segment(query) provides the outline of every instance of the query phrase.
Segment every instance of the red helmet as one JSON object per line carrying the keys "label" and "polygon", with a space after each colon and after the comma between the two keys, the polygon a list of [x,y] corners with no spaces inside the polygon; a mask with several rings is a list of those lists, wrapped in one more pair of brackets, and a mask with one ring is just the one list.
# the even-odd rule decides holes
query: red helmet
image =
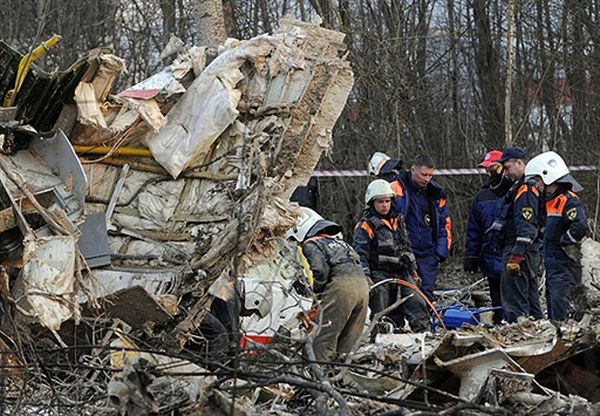
{"label": "red helmet", "polygon": [[502,156],[502,151],[496,150],[492,150],[487,153],[486,154],[481,162],[476,166],[485,168],[489,167],[492,163],[496,163],[499,162]]}

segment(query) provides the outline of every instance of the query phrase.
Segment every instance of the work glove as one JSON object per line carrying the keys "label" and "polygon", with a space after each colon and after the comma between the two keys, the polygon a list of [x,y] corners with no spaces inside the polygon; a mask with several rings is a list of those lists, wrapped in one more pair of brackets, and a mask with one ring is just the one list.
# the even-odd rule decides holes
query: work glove
{"label": "work glove", "polygon": [[569,244],[571,245],[566,245],[562,246],[562,248],[566,255],[573,261],[579,265],[581,265],[582,256],[580,248],[581,247],[577,244]]}
{"label": "work glove", "polygon": [[465,257],[463,261],[463,267],[465,272],[473,274],[477,272],[478,270],[478,258],[476,257]]}
{"label": "work glove", "polygon": [[314,303],[309,310],[305,312],[301,312],[298,314],[298,318],[305,329],[309,332],[313,329],[315,323],[318,317],[318,304]]}
{"label": "work glove", "polygon": [[511,254],[508,259],[508,261],[506,267],[509,273],[513,276],[520,276],[521,274],[521,269],[520,264],[523,262],[524,258],[523,256],[519,256],[517,255]]}
{"label": "work glove", "polygon": [[415,286],[419,287],[420,289],[422,282],[421,278],[415,269],[411,269],[409,273],[410,277],[413,279]]}

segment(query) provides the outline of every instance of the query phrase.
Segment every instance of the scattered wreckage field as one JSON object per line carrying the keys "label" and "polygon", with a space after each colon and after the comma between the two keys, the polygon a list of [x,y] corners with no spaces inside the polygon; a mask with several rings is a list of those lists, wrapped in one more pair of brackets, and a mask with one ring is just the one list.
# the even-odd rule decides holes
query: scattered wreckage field
{"label": "scattered wreckage field", "polygon": [[[310,362],[314,322],[302,319],[314,301],[297,249],[283,238],[299,213],[287,202],[294,188],[307,182],[322,153],[331,149],[331,133],[352,87],[353,77],[340,33],[285,18],[276,33],[242,41],[229,40],[216,57],[199,47],[186,48],[174,38],[162,57],[175,56],[171,65],[144,81],[111,96],[113,84],[126,65],[119,57],[96,50],[61,73],[46,73],[35,65],[19,76],[19,61],[25,59],[6,44],[0,44],[3,97],[12,89],[13,104],[0,109],[0,249],[1,253],[0,414],[254,414],[407,414],[417,412],[488,414],[597,414],[600,392],[599,247],[591,240],[584,242],[585,307],[578,318],[558,327],[546,321],[527,321],[495,328],[480,324],[483,318],[454,329],[437,328],[434,334],[378,334],[341,362]],[[466,308],[474,306],[471,290],[442,296],[448,306],[459,300]],[[25,79],[18,89],[14,84],[16,78]]]}

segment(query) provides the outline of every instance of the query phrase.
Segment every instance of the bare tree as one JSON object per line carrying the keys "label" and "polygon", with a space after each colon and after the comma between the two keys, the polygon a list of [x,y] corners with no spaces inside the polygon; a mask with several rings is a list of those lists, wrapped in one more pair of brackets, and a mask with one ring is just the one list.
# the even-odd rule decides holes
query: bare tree
{"label": "bare tree", "polygon": [[198,30],[200,44],[215,49],[224,42],[227,37],[224,14],[223,4],[222,0],[198,0],[196,4],[196,8],[195,12]]}

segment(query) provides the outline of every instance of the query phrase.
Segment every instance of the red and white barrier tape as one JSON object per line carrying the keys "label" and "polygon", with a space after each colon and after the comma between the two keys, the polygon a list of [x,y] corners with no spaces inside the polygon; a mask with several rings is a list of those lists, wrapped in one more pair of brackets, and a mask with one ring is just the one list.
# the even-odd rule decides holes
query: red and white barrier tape
{"label": "red and white barrier tape", "polygon": [[[355,177],[368,176],[367,171],[363,170],[322,170],[318,171],[314,171],[312,176],[317,177]],[[468,175],[481,174],[485,173],[485,169],[475,168],[454,168],[452,169],[438,169],[434,170],[434,175],[444,176],[463,175]],[[570,166],[569,171],[588,171],[597,170],[598,166],[584,165],[579,166]]]}

